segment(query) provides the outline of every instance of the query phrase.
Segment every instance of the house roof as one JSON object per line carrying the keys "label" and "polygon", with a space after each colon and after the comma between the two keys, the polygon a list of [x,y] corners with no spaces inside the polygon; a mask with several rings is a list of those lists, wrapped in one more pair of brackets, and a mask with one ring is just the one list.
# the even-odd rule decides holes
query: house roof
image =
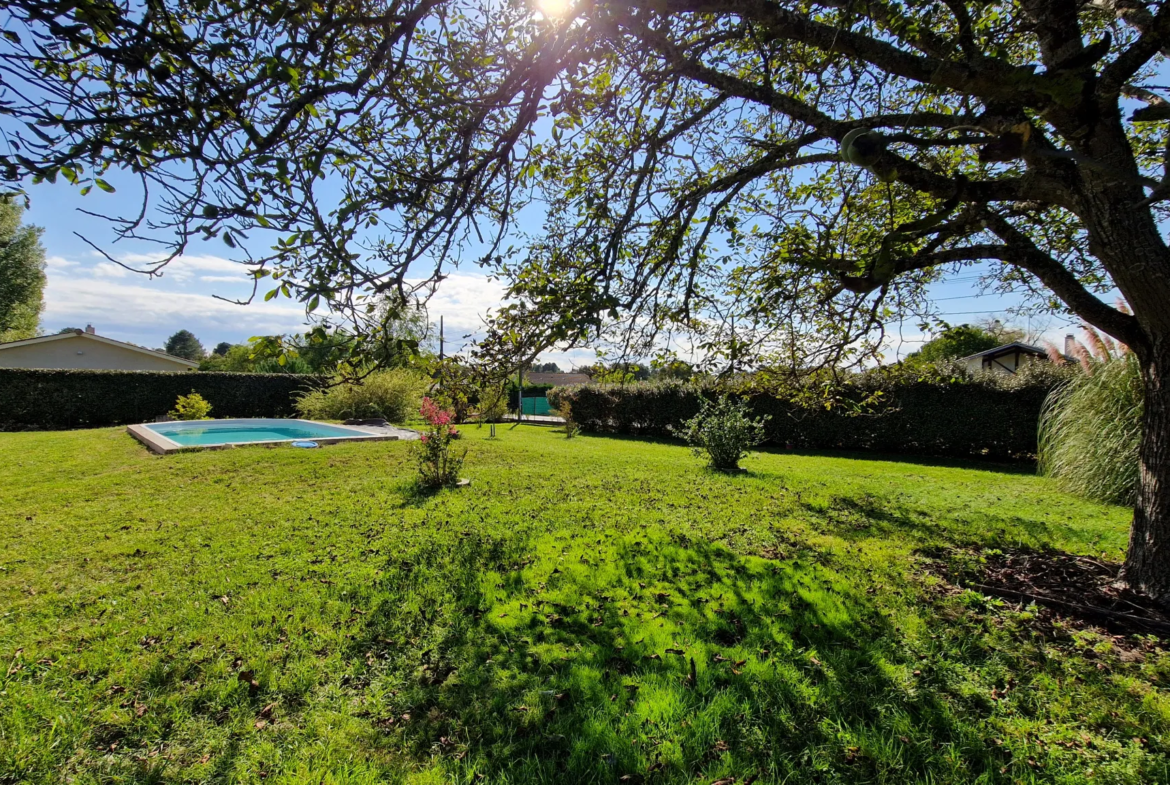
{"label": "house roof", "polygon": [[0,343],[0,351],[20,347],[79,337],[87,340],[91,340],[148,355],[158,359],[171,361],[186,368],[197,368],[199,364],[183,358],[120,341],[79,330],[73,330],[61,333],[8,342]]}
{"label": "house roof", "polygon": [[1047,352],[1042,348],[1020,342],[1013,342],[1007,344],[977,353],[961,358],[960,361],[970,360],[978,358],[985,359],[994,359],[998,357],[1019,352],[1047,357]]}
{"label": "house roof", "polygon": [[581,373],[553,373],[542,372],[538,373],[529,373],[525,374],[525,380],[526,384],[543,385],[547,384],[560,385],[587,384],[591,382],[591,378],[587,374]]}

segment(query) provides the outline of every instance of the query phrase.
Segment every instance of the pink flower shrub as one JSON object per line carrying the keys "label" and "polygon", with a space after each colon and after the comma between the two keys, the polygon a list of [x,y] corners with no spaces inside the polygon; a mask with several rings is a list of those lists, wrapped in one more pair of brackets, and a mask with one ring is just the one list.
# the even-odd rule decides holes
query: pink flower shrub
{"label": "pink flower shrub", "polygon": [[419,465],[420,483],[428,487],[439,487],[456,482],[465,454],[452,448],[452,442],[459,437],[459,432],[452,424],[454,416],[429,397],[425,397],[419,412],[427,424],[427,429],[421,436],[415,451],[417,461]]}
{"label": "pink flower shrub", "polygon": [[423,417],[430,425],[438,427],[448,425],[453,421],[453,415],[449,412],[442,409],[438,404],[428,397],[424,397],[420,413]]}

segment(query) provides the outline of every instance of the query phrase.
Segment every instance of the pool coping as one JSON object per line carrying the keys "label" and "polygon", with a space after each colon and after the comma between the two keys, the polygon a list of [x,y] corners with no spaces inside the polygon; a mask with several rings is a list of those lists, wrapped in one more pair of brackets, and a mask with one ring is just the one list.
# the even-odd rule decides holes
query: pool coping
{"label": "pool coping", "polygon": [[395,441],[402,440],[402,436],[398,434],[379,433],[363,428],[300,419],[266,418],[226,418],[239,420],[258,419],[277,419],[286,422],[295,422],[349,429],[355,431],[355,435],[325,437],[308,439],[302,438],[240,442],[206,445],[181,445],[154,431],[149,426],[156,423],[146,423],[127,426],[127,432],[154,453],[160,455],[194,451],[231,449],[241,447],[285,445],[295,441],[312,441],[320,445],[331,444],[354,441]]}

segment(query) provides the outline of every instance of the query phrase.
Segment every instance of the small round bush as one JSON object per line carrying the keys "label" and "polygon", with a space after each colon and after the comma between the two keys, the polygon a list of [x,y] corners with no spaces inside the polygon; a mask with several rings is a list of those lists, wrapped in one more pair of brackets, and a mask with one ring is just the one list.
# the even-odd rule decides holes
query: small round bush
{"label": "small round bush", "polygon": [[769,417],[751,418],[748,401],[724,395],[714,401],[704,400],[697,415],[683,424],[683,428],[677,431],[690,444],[697,455],[708,457],[710,466],[719,471],[731,472],[739,469],[739,462],[751,449],[766,440],[765,427]]}
{"label": "small round bush", "polygon": [[211,404],[196,392],[193,391],[188,395],[178,397],[175,408],[167,413],[171,417],[178,420],[197,420],[210,419]]}

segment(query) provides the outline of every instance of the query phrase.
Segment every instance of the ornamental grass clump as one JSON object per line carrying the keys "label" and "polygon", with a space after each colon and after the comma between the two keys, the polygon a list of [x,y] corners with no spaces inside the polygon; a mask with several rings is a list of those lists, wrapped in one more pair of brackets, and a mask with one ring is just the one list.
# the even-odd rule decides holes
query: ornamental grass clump
{"label": "ornamental grass clump", "polygon": [[698,413],[677,431],[691,446],[696,455],[708,457],[711,468],[730,473],[739,470],[739,461],[746,456],[749,450],[766,439],[765,426],[770,417],[766,416],[753,419],[750,415],[747,401],[724,395],[714,401],[704,400]]}
{"label": "ornamental grass clump", "polygon": [[1067,491],[1099,502],[1130,505],[1135,502],[1139,473],[1138,453],[1142,431],[1143,389],[1138,359],[1123,347],[1115,347],[1092,331],[1086,331],[1086,338],[1091,350],[1078,343],[1074,354],[1082,370],[1048,396],[1041,415],[1039,434],[1039,467],[1042,473],[1053,478]]}
{"label": "ornamental grass clump", "polygon": [[453,447],[453,442],[459,438],[459,433],[454,424],[454,416],[430,398],[425,396],[419,411],[426,423],[426,427],[415,447],[415,454],[419,468],[419,483],[425,487],[436,488],[453,484],[458,480],[458,474],[463,464],[465,453]]}

